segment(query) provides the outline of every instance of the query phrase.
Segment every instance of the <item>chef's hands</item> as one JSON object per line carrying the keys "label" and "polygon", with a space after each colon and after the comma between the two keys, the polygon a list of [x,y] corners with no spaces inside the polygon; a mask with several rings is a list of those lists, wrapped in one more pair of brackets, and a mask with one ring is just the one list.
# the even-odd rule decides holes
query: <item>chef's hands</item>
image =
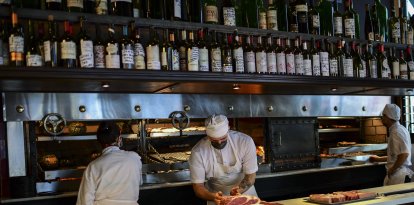
{"label": "chef's hands", "polygon": [[220,205],[222,200],[223,200],[223,195],[221,191],[214,193],[214,201],[216,205]]}
{"label": "chef's hands", "polygon": [[234,186],[230,192],[230,195],[233,196],[240,195],[241,194],[239,190],[240,190],[239,187],[240,186],[236,186],[235,188]]}
{"label": "chef's hands", "polygon": [[369,161],[373,163],[376,162],[382,162],[383,161],[383,157],[380,157],[376,155],[372,155],[371,157],[370,155]]}

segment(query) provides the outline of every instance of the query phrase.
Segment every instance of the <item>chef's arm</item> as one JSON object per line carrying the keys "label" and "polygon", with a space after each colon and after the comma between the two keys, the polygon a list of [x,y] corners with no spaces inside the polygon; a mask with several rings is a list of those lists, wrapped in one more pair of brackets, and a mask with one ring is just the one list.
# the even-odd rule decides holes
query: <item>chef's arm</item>
{"label": "chef's arm", "polygon": [[402,153],[398,155],[397,154],[397,158],[395,162],[392,167],[388,170],[388,174],[391,175],[399,168],[402,166],[408,157],[410,155],[407,153]]}
{"label": "chef's arm", "polygon": [[251,173],[253,174],[245,174],[245,176],[238,186],[238,190],[237,191],[242,194],[247,191],[250,187],[254,185],[256,176],[256,173]]}
{"label": "chef's arm", "polygon": [[215,193],[208,191],[205,187],[203,183],[193,183],[193,189],[197,197],[198,197],[204,200],[210,201],[214,201],[218,198],[216,197],[221,197],[221,194],[219,193]]}
{"label": "chef's arm", "polygon": [[386,162],[387,160],[387,156],[382,156],[382,157],[374,155],[375,156],[371,156],[369,159],[370,162]]}

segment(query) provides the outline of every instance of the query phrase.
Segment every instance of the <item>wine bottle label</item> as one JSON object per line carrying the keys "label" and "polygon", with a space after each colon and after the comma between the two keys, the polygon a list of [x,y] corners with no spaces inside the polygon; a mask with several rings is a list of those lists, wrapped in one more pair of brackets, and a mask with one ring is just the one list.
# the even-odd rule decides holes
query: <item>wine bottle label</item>
{"label": "wine bottle label", "polygon": [[231,50],[227,50],[227,49],[222,51],[223,53],[222,52],[223,58],[222,56],[223,66],[223,72],[233,72],[233,66],[232,64],[233,60],[231,52]]}
{"label": "wine bottle label", "polygon": [[162,47],[161,52],[161,66],[163,67],[168,66],[168,48]]}
{"label": "wine bottle label", "polygon": [[378,78],[377,62],[374,60],[370,60],[369,63],[370,74],[371,76],[369,77],[374,78]]}
{"label": "wine bottle label", "polygon": [[134,57],[135,69],[139,69],[141,70],[145,69],[145,52],[143,47],[141,43],[135,43],[134,46]]}
{"label": "wine bottle label", "polygon": [[60,43],[61,49],[61,59],[76,59],[76,46],[75,42],[71,41],[67,42],[68,41],[63,41]]}
{"label": "wine bottle label", "polygon": [[329,73],[329,53],[327,52],[320,52],[319,54],[320,58],[321,74],[323,76],[327,76],[331,75]]}
{"label": "wine bottle label", "polygon": [[90,68],[94,67],[94,59],[93,46],[93,42],[89,40],[85,41],[86,40],[81,40],[80,43],[80,54],[79,59],[81,68]]}
{"label": "wine bottle label", "polygon": [[342,17],[335,17],[334,20],[334,31],[335,29],[334,33],[337,34],[338,34],[342,35],[343,33],[343,26]]}
{"label": "wine bottle label", "polygon": [[[101,15],[106,15],[108,12],[108,8],[107,1],[101,0],[97,1],[96,4],[97,4],[95,9],[96,13],[96,14]],[[139,16],[140,15],[136,16],[139,17]],[[135,12],[135,10],[133,11]],[[135,15],[135,13],[133,14]]]}
{"label": "wine bottle label", "polygon": [[222,68],[221,50],[220,48],[212,48],[211,51],[211,58],[212,68],[212,72],[221,72],[223,71]]}
{"label": "wine bottle label", "polygon": [[383,67],[382,72],[381,70],[382,76],[382,78],[391,78],[391,74],[390,69],[388,62],[387,58],[386,60],[385,58],[382,63]]}
{"label": "wine bottle label", "polygon": [[260,12],[259,15],[259,28],[262,29],[267,29],[267,19],[266,12]]}
{"label": "wine bottle label", "polygon": [[286,66],[287,74],[291,74],[289,75],[295,74],[295,58],[293,53],[288,53],[290,54],[286,54]]}
{"label": "wine bottle label", "polygon": [[179,53],[180,52],[176,49],[172,49],[172,70],[175,71],[179,71],[180,69]]}
{"label": "wine bottle label", "polygon": [[187,52],[188,58],[187,56],[188,62],[188,71],[199,71],[199,48],[197,47],[191,47],[193,48],[189,48]]}
{"label": "wine bottle label", "polygon": [[407,63],[408,67],[409,71],[408,70],[409,74],[409,78],[410,80],[414,80],[414,61],[410,61]]}
{"label": "wine bottle label", "polygon": [[392,74],[394,78],[399,78],[400,74],[400,66],[398,61],[393,61],[392,64]]}
{"label": "wine bottle label", "polygon": [[188,70],[187,63],[187,50],[185,46],[180,46],[179,50],[180,62],[180,68],[182,71],[186,71]]}
{"label": "wine bottle label", "polygon": [[159,46],[157,45],[146,46],[147,62],[147,69],[150,70],[161,70],[160,59],[160,53]]}
{"label": "wine bottle label", "polygon": [[241,73],[245,72],[243,54],[243,49],[240,47],[236,49],[233,49],[233,58],[235,62],[235,72],[237,72]]}
{"label": "wine bottle label", "polygon": [[43,45],[44,44],[43,48],[44,46],[44,54],[45,62],[47,62],[51,61],[51,47],[50,43],[52,42],[49,41],[44,41]]}
{"label": "wine bottle label", "polygon": [[233,7],[223,7],[223,13],[224,25],[229,26],[236,26],[236,17],[235,8]]}
{"label": "wine bottle label", "polygon": [[213,5],[208,5],[204,7],[205,13],[206,22],[210,22],[217,23],[218,21],[218,11],[217,6]]}
{"label": "wine bottle label", "polygon": [[120,55],[116,55],[110,54],[105,56],[105,62],[106,68],[116,69],[120,69]]}
{"label": "wine bottle label", "polygon": [[303,57],[303,55],[301,54],[296,54],[295,57],[295,64],[296,74],[301,75],[305,74],[304,73]]}
{"label": "wine bottle label", "polygon": [[277,72],[280,74],[286,74],[286,57],[285,53],[278,53],[276,54],[277,62]]}
{"label": "wine bottle label", "polygon": [[312,74],[312,64],[311,59],[303,59],[304,75],[308,75],[311,76]]}
{"label": "wine bottle label", "polygon": [[132,0],[112,0],[109,2],[113,3],[118,2],[123,2],[132,3]]}
{"label": "wine bottle label", "polygon": [[18,36],[10,35],[9,40],[9,52],[24,53],[24,38],[22,36]]}
{"label": "wine bottle label", "polygon": [[123,45],[122,47],[121,54],[122,64],[129,64],[134,65],[134,51],[131,45]]}
{"label": "wine bottle label", "polygon": [[364,78],[368,77],[366,75],[367,68],[366,65],[366,61],[362,60],[361,59],[362,69],[359,70],[359,76],[360,78]]}
{"label": "wine bottle label", "polygon": [[305,4],[301,5],[297,5],[295,6],[296,12],[308,12],[308,6]]}
{"label": "wine bottle label", "polygon": [[292,32],[296,32],[297,34],[298,30],[298,24],[290,24],[289,31]]}
{"label": "wine bottle label", "polygon": [[343,62],[344,64],[344,71],[345,77],[354,77],[353,72],[353,59],[351,58],[345,58]]}
{"label": "wine bottle label", "polygon": [[247,67],[247,72],[250,73],[255,73],[256,71],[255,57],[255,53],[252,51],[248,52],[246,52],[244,53],[245,65],[246,69]]}
{"label": "wine bottle label", "polygon": [[338,76],[338,63],[337,59],[333,58],[329,60],[330,72],[330,76]]}
{"label": "wine bottle label", "polygon": [[277,32],[278,28],[277,15],[277,10],[268,10],[266,14],[267,16],[267,29],[272,30],[276,30]]}
{"label": "wine bottle label", "polygon": [[83,8],[83,0],[67,0],[67,7],[74,7]]}
{"label": "wine bottle label", "polygon": [[267,73],[267,64],[266,53],[263,51],[259,51],[261,52],[256,52],[256,64],[257,72],[260,73]]}
{"label": "wine bottle label", "polygon": [[135,18],[139,18],[141,16],[140,11],[138,8],[133,8],[133,17]]}
{"label": "wine bottle label", "polygon": [[408,79],[408,77],[407,64],[400,64],[400,78],[403,79]]}
{"label": "wine bottle label", "polygon": [[398,22],[394,23],[394,27],[392,29],[392,37],[395,38],[399,38],[401,37],[400,24],[401,23]]}
{"label": "wine bottle label", "polygon": [[317,53],[316,55],[312,55],[312,70],[313,76],[320,76],[321,74],[320,61],[320,57]]}
{"label": "wine bottle label", "polygon": [[231,64],[223,64],[223,72],[229,72],[229,73],[233,72],[233,68]]}
{"label": "wine bottle label", "polygon": [[270,73],[277,73],[276,55],[274,52],[269,52],[271,53],[267,53],[267,71]]}
{"label": "wine bottle label", "polygon": [[414,44],[414,30],[412,29],[408,31],[407,34],[407,44],[412,45]]}
{"label": "wine bottle label", "polygon": [[313,28],[319,28],[320,26],[320,22],[319,15],[312,15],[312,24]]}
{"label": "wine bottle label", "polygon": [[202,71],[209,71],[209,57],[208,52],[209,52],[207,48],[199,48],[199,70]]}
{"label": "wine bottle label", "polygon": [[181,0],[174,0],[174,17],[182,19],[181,18]]}
{"label": "wine bottle label", "polygon": [[346,19],[344,20],[345,32],[345,36],[348,37],[354,37],[355,35],[355,20],[352,18],[348,19]]}
{"label": "wine bottle label", "polygon": [[368,35],[368,39],[366,40],[374,41],[375,39],[374,40],[375,37],[373,32],[369,32]]}
{"label": "wine bottle label", "polygon": [[95,68],[105,68],[105,47],[102,45],[97,45],[95,46],[94,47],[94,60]]}
{"label": "wine bottle label", "polygon": [[27,55],[26,58],[26,65],[29,67],[38,67],[42,66],[42,57],[39,55]]}
{"label": "wine bottle label", "polygon": [[[60,3],[63,1],[61,0],[46,0],[46,3],[54,3],[52,2]],[[1,2],[1,0],[0,0],[0,4]]]}

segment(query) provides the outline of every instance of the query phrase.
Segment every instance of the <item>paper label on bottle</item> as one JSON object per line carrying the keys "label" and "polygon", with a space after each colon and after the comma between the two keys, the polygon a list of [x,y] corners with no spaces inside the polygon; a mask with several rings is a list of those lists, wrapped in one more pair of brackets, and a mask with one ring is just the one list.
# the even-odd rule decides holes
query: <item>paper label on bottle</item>
{"label": "paper label on bottle", "polygon": [[266,14],[267,16],[267,29],[272,30],[276,30],[277,32],[278,28],[277,15],[277,10],[268,10]]}
{"label": "paper label on bottle", "polygon": [[20,36],[18,36],[10,35],[9,40],[9,52],[24,53],[24,38]]}
{"label": "paper label on bottle", "polygon": [[295,74],[295,58],[293,53],[288,53],[290,54],[286,54],[286,66],[287,74]]}
{"label": "paper label on bottle", "polygon": [[187,52],[188,66],[188,71],[199,71],[199,48],[197,47],[191,47],[193,48],[189,48]]}
{"label": "paper label on bottle", "polygon": [[199,48],[199,70],[202,71],[209,71],[209,57],[208,52],[209,52],[207,48]]}
{"label": "paper label on bottle", "polygon": [[394,27],[392,29],[392,38],[399,38],[401,37],[400,24],[401,23],[397,22],[395,24],[394,22]]}
{"label": "paper label on bottle", "polygon": [[146,47],[147,61],[147,69],[150,70],[161,70],[160,59],[160,50],[158,45],[149,45]]}
{"label": "paper label on bottle", "polygon": [[337,59],[333,58],[329,60],[330,72],[330,76],[338,76],[338,63]]}
{"label": "paper label on bottle", "polygon": [[362,66],[362,70],[359,71],[359,76],[360,78],[364,78],[367,77],[367,68],[366,61],[361,59]]}
{"label": "paper label on bottle", "polygon": [[140,15],[140,10],[137,8],[133,8],[133,16],[134,18],[138,18],[142,15]]}
{"label": "paper label on bottle", "polygon": [[299,54],[295,55],[295,64],[296,74],[301,75],[305,74],[304,73],[304,69],[303,56],[302,54]]}
{"label": "paper label on bottle", "polygon": [[38,67],[42,66],[42,57],[39,55],[26,55],[26,65],[29,67]]}
{"label": "paper label on bottle", "polygon": [[368,35],[368,39],[366,40],[374,41],[375,40],[375,36],[373,32],[369,32]]}
{"label": "paper label on bottle", "polygon": [[305,4],[301,4],[303,5],[297,5],[295,6],[296,12],[308,12],[308,6]]}
{"label": "paper label on bottle", "polygon": [[369,77],[374,78],[378,78],[377,62],[374,60],[370,60],[369,63],[370,74],[371,76]]}
{"label": "paper label on bottle", "polygon": [[400,75],[400,66],[398,61],[393,61],[392,64],[392,74],[394,78],[398,78]]}
{"label": "paper label on bottle", "polygon": [[260,12],[259,15],[259,28],[262,29],[267,29],[267,17],[266,12]]}
{"label": "paper label on bottle", "polygon": [[[98,3],[95,9],[97,15],[104,15],[108,14],[108,8],[107,1],[101,0],[100,0],[96,3]],[[135,9],[134,11],[134,18],[135,16]],[[136,18],[139,17],[139,14],[138,14]],[[137,12],[139,12],[138,10]]]}
{"label": "paper label on bottle", "polygon": [[246,52],[244,53],[245,67],[247,68],[247,72],[250,73],[255,73],[256,71],[255,57],[255,53],[252,51],[248,52]]}
{"label": "paper label on bottle", "polygon": [[414,61],[410,61],[406,64],[408,65],[409,78],[410,80],[414,80]]}
{"label": "paper label on bottle", "polygon": [[180,69],[179,53],[180,52],[176,49],[172,49],[172,70],[175,71],[179,71]]}
{"label": "paper label on bottle", "polygon": [[334,20],[334,31],[335,29],[334,33],[337,34],[343,34],[343,26],[342,17],[335,17]]}
{"label": "paper label on bottle", "polygon": [[105,62],[106,68],[115,69],[120,69],[120,55],[114,55],[110,54],[105,56]]}
{"label": "paper label on bottle", "polygon": [[83,0],[67,0],[67,7],[74,7],[83,8]]}
{"label": "paper label on bottle", "polygon": [[223,72],[229,72],[229,73],[233,72],[233,68],[231,64],[223,64]]}
{"label": "paper label on bottle", "polygon": [[126,45],[128,46],[123,45],[123,47],[121,51],[121,54],[122,64],[129,64],[133,65],[134,63],[134,51],[132,47],[133,46]]}
{"label": "paper label on bottle", "polygon": [[344,20],[345,32],[345,36],[348,37],[354,37],[355,35],[355,21],[352,17],[351,19],[346,19]]}
{"label": "paper label on bottle", "polygon": [[303,60],[304,70],[304,75],[308,75],[311,76],[312,74],[312,63],[311,59],[305,59]]}
{"label": "paper label on bottle", "polygon": [[321,75],[320,62],[320,57],[317,53],[316,55],[312,55],[312,70],[313,76],[319,76]]}
{"label": "paper label on bottle", "polygon": [[266,53],[263,51],[259,52],[256,52],[256,64],[257,72],[260,73],[267,73],[267,64]]}
{"label": "paper label on bottle", "polygon": [[61,44],[61,59],[76,59],[76,46],[75,42],[71,41],[70,42],[64,41],[62,41]]}
{"label": "paper label on bottle", "polygon": [[218,21],[218,11],[217,6],[213,5],[209,5],[204,7],[206,22],[212,22],[217,23]]}
{"label": "paper label on bottle", "polygon": [[180,46],[179,48],[180,64],[180,69],[184,71],[187,71],[187,48],[184,46]]}
{"label": "paper label on bottle", "polygon": [[161,62],[161,66],[168,66],[168,53],[167,55],[168,51],[168,48],[163,47],[161,51],[161,60],[160,58]]}
{"label": "paper label on bottle", "polygon": [[237,72],[241,73],[245,72],[244,64],[243,49],[244,48],[240,47],[236,49],[233,49],[233,57],[235,64],[235,72]]}
{"label": "paper label on bottle", "polygon": [[105,68],[105,47],[102,45],[96,45],[98,46],[94,46],[94,63],[96,68]]}
{"label": "paper label on bottle", "polygon": [[276,55],[274,52],[270,52],[272,53],[267,53],[267,71],[270,73],[275,73],[277,72]]}
{"label": "paper label on bottle", "polygon": [[345,77],[354,77],[353,72],[353,59],[351,58],[345,58],[343,62],[344,62],[344,71]]}
{"label": "paper label on bottle", "polygon": [[44,41],[43,45],[44,44],[43,48],[44,46],[44,54],[45,62],[47,62],[51,61],[51,50],[50,41]]}
{"label": "paper label on bottle", "polygon": [[235,8],[233,7],[223,7],[223,13],[224,25],[229,26],[236,26],[236,17]]}
{"label": "paper label on bottle", "polygon": [[174,17],[179,18],[181,18],[181,0],[174,0]]}
{"label": "paper label on bottle", "polygon": [[298,33],[298,28],[299,30],[298,25],[299,24],[290,24],[289,31],[292,32]]}
{"label": "paper label on bottle", "polygon": [[277,62],[277,72],[280,74],[285,74],[286,72],[286,56],[284,52],[282,53],[278,53],[276,54]]}
{"label": "paper label on bottle", "polygon": [[382,63],[383,67],[382,72],[381,70],[382,78],[391,78],[391,73],[390,68],[388,63],[388,59],[384,59]]}
{"label": "paper label on bottle", "polygon": [[141,43],[135,43],[134,46],[134,59],[135,69],[144,70],[145,68],[145,52],[143,47]]}
{"label": "paper label on bottle", "polygon": [[116,44],[108,44],[106,48],[106,52],[110,55],[117,55],[119,51],[118,44],[119,43],[114,43]]}
{"label": "paper label on bottle", "polygon": [[212,68],[212,72],[221,72],[223,71],[222,68],[221,50],[220,48],[219,48],[215,48],[211,49],[211,56]]}
{"label": "paper label on bottle", "polygon": [[403,79],[408,79],[408,75],[407,64],[400,64],[400,78]]}
{"label": "paper label on bottle", "polygon": [[407,44],[412,45],[414,44],[414,30],[412,29],[408,31],[407,34]]}
{"label": "paper label on bottle", "polygon": [[324,76],[329,76],[329,53],[327,52],[319,52],[320,60],[320,65],[321,75]]}
{"label": "paper label on bottle", "polygon": [[80,43],[80,57],[79,55],[80,67],[83,68],[90,68],[94,67],[94,61],[93,46],[93,42],[89,40],[85,41],[86,40],[81,40]]}
{"label": "paper label on bottle", "polygon": [[319,15],[312,15],[312,24],[313,28],[319,28],[320,26],[320,20]]}
{"label": "paper label on bottle", "polygon": [[[60,3],[63,1],[61,0],[46,0],[46,3],[52,3],[53,2]],[[0,4],[1,2],[1,0],[0,0]],[[6,1],[7,1],[8,0],[6,0]]]}

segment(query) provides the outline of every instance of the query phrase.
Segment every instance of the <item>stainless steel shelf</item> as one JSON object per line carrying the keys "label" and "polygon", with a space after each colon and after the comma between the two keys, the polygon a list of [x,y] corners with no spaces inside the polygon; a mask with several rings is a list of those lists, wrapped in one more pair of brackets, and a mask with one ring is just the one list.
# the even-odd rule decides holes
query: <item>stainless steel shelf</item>
{"label": "stainless steel shelf", "polygon": [[346,132],[359,132],[360,130],[360,128],[326,128],[324,129],[318,129],[318,132],[321,133],[329,133]]}
{"label": "stainless steel shelf", "polygon": [[[51,136],[39,136],[37,137],[37,141],[71,141],[90,140],[97,140],[96,135],[85,135],[83,136],[55,136],[57,137]],[[138,139],[138,138],[137,134],[122,134],[121,136],[126,139]]]}
{"label": "stainless steel shelf", "polygon": [[354,152],[358,152],[373,151],[383,150],[387,149],[388,145],[389,144],[356,144],[356,145],[344,147],[341,147],[329,148],[329,154],[341,154]]}

